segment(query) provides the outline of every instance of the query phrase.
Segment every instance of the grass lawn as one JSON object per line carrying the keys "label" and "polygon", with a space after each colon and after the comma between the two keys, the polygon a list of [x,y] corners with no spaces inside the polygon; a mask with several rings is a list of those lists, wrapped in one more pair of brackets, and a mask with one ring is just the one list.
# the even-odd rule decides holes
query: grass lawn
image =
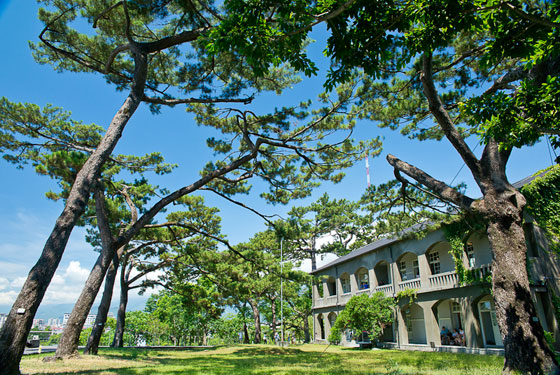
{"label": "grass lawn", "polygon": [[158,374],[176,375],[189,374],[331,374],[378,374],[475,375],[500,374],[503,363],[503,357],[460,354],[387,350],[360,350],[331,346],[324,352],[327,346],[317,345],[301,345],[283,349],[270,345],[246,345],[242,346],[226,346],[209,349],[180,350],[176,351],[133,349],[102,349],[99,356],[87,356],[54,362],[42,362],[43,355],[27,356],[22,359],[21,368],[23,374],[85,374],[153,375]]}

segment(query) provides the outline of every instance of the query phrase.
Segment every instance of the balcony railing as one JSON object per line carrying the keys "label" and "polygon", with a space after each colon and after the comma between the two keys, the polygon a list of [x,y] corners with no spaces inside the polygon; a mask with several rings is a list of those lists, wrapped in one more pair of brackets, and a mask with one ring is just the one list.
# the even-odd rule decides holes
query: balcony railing
{"label": "balcony railing", "polygon": [[419,290],[421,287],[421,283],[420,278],[416,278],[416,279],[409,280],[402,282],[398,284],[398,290],[401,291],[408,289],[414,289]]}
{"label": "balcony railing", "polygon": [[458,286],[458,274],[454,271],[446,272],[430,276],[429,277],[429,284],[430,288],[439,289],[454,288]]}
{"label": "balcony railing", "polygon": [[482,280],[486,278],[487,276],[492,274],[492,269],[491,264],[485,264],[487,265],[483,265],[473,271],[475,272],[475,278],[478,278]]}
{"label": "balcony railing", "polygon": [[369,293],[369,287],[368,289],[364,289],[358,290],[355,292],[355,295],[361,295],[359,294]]}
{"label": "balcony railing", "polygon": [[375,288],[376,292],[382,292],[387,296],[392,296],[393,294],[393,285],[391,284],[387,284],[389,285],[382,285]]}

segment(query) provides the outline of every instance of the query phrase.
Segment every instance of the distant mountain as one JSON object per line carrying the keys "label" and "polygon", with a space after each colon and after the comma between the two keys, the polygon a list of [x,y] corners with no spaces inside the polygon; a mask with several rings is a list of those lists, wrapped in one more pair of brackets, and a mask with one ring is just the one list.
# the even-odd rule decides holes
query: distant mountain
{"label": "distant mountain", "polygon": [[[49,304],[47,305],[41,305],[38,310],[35,318],[46,320],[52,318],[57,318],[62,319],[64,313],[71,313],[74,304]],[[147,299],[147,297],[141,297],[135,296],[130,299],[127,307],[127,311],[143,310]],[[10,310],[12,306],[10,305],[0,305],[0,314],[2,313],[7,314]],[[116,317],[118,308],[118,300],[112,302],[112,305],[110,310]],[[92,307],[90,314],[97,314],[98,305],[97,304]]]}

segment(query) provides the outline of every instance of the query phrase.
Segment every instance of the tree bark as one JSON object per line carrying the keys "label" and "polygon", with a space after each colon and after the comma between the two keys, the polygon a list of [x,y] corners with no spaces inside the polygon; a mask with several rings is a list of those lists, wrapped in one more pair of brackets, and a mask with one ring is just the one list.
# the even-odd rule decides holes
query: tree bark
{"label": "tree bark", "polygon": [[108,249],[102,251],[97,260],[75,305],[69,318],[66,326],[61,336],[55,355],[56,358],[63,358],[77,354],[80,334],[106,273],[108,266],[115,254]]}
{"label": "tree bark", "polygon": [[243,342],[244,344],[248,344],[250,343],[249,336],[248,328],[246,322],[244,322],[243,325],[244,333],[244,337]]}
{"label": "tree bark", "polygon": [[90,156],[78,173],[72,187],[62,213],[57,220],[39,259],[30,272],[16,300],[0,333],[0,375],[20,375],[19,366],[29,332],[32,326],[33,319],[59,264],[71,233],[77,221],[84,211],[93,185],[99,176],[103,166],[118,142],[127,123],[143,99],[147,68],[147,54],[135,53],[135,72],[130,94],[112,120],[107,131],[96,149]]}
{"label": "tree bark", "polygon": [[102,283],[108,268],[117,252],[114,248],[114,242],[108,220],[105,204],[105,198],[103,193],[99,188],[95,190],[96,213],[102,245],[102,250],[97,260],[73,309],[66,326],[62,334],[56,351],[55,358],[62,358],[77,354],[80,335],[82,329]]}
{"label": "tree bark", "polygon": [[248,301],[252,309],[255,327],[254,342],[255,344],[259,344],[261,341],[261,329],[260,314],[258,306],[256,301],[252,299],[249,299]]}
{"label": "tree bark", "polygon": [[309,326],[308,316],[304,316],[303,318],[304,334],[304,341],[305,343],[309,343],[310,341],[310,336],[311,338]]}
{"label": "tree bark", "polygon": [[119,264],[119,253],[122,248],[121,247],[113,259],[113,261],[107,272],[103,294],[97,313],[96,319],[91,333],[88,339],[88,341],[84,350],[84,354],[96,355],[98,353],[98,349],[101,337],[103,333],[109,310],[112,298],[114,286]]}
{"label": "tree bark", "polygon": [[527,252],[523,228],[522,210],[513,201],[525,201],[520,193],[516,199],[512,199],[512,195],[500,196],[487,195],[484,199],[485,209],[492,213],[487,231],[493,254],[492,271],[492,287],[498,325],[502,334],[505,351],[505,360],[503,374],[511,374],[517,371],[529,374],[548,374],[558,369],[553,353],[545,342],[543,328],[538,320],[533,320],[538,316],[532,300],[526,265],[526,256]]}
{"label": "tree bark", "polygon": [[424,172],[407,164],[398,165],[398,159],[388,157],[389,163],[438,194],[445,199],[454,203],[462,208],[482,215],[489,222],[487,231],[493,256],[492,285],[498,323],[504,344],[505,356],[503,374],[510,374],[516,371],[533,374],[559,373],[559,367],[553,354],[544,339],[544,333],[539,321],[533,321],[536,311],[531,296],[526,266],[526,256],[527,252],[522,224],[522,218],[525,198],[508,183],[505,171],[510,151],[500,149],[496,141],[489,139],[478,161],[458,131],[439,97],[433,80],[432,55],[427,53],[423,58],[421,80],[430,111],[447,138],[465,162],[482,192],[483,196],[482,200],[474,201],[441,182],[432,178]]}
{"label": "tree bark", "polygon": [[[121,283],[120,300],[119,307],[117,315],[117,319],[114,338],[111,346],[115,348],[123,347],[124,343],[123,339],[126,320],[126,309],[128,301],[128,293],[129,289],[124,277],[121,277]],[[121,272],[121,276],[125,271],[125,266],[124,264]]]}

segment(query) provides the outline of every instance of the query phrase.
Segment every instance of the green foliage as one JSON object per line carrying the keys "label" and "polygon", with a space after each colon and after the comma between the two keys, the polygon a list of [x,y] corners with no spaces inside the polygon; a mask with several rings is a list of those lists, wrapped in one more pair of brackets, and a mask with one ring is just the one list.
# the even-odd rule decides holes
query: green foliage
{"label": "green foliage", "polygon": [[[391,180],[377,186],[371,185],[360,199],[360,203],[365,213],[365,221],[369,224],[365,231],[369,236],[370,241],[388,237],[420,238],[439,226],[441,222],[449,218],[451,206],[427,193],[424,187],[420,190],[409,184],[403,185],[399,180]],[[461,190],[465,187],[460,185],[456,187]],[[409,230],[412,226],[416,230]]]}
{"label": "green foliage", "polygon": [[417,289],[413,289],[407,288],[407,289],[399,291],[395,296],[398,303],[399,302],[405,300],[407,300],[409,304],[413,303],[417,298]]}
{"label": "green foliage", "polygon": [[334,343],[340,341],[341,334],[346,330],[352,330],[356,335],[366,331],[373,340],[381,335],[385,326],[393,321],[394,310],[396,303],[394,299],[387,297],[381,292],[376,292],[370,296],[367,294],[362,294],[352,297],[347,303],[343,311],[338,316],[335,323],[331,329],[331,333],[328,338],[329,342]]}
{"label": "green foliage", "polygon": [[91,334],[92,330],[92,328],[86,328],[81,330],[79,340],[79,345],[81,346],[85,346],[87,343],[88,339]]}
{"label": "green foliage", "polygon": [[59,344],[61,334],[57,334],[53,333],[50,337],[46,345],[58,345],[58,342]]}
{"label": "green foliage", "polygon": [[477,270],[466,268],[464,261],[466,241],[472,233],[486,230],[486,222],[482,217],[475,215],[459,215],[452,221],[444,224],[442,228],[445,236],[451,247],[450,253],[454,261],[459,283],[461,285],[470,285],[476,283],[491,283],[491,275],[488,275],[481,279]]}
{"label": "green foliage", "polygon": [[536,178],[530,183],[522,187],[521,191],[527,201],[526,209],[532,217],[534,217],[539,226],[546,231],[551,250],[555,251],[560,253],[560,215],[558,214],[560,211],[560,165],[555,165],[544,171],[545,175]]}
{"label": "green foliage", "polygon": [[555,339],[554,332],[544,331],[544,336],[547,343],[551,349],[552,350],[554,349],[554,345],[556,341]]}

